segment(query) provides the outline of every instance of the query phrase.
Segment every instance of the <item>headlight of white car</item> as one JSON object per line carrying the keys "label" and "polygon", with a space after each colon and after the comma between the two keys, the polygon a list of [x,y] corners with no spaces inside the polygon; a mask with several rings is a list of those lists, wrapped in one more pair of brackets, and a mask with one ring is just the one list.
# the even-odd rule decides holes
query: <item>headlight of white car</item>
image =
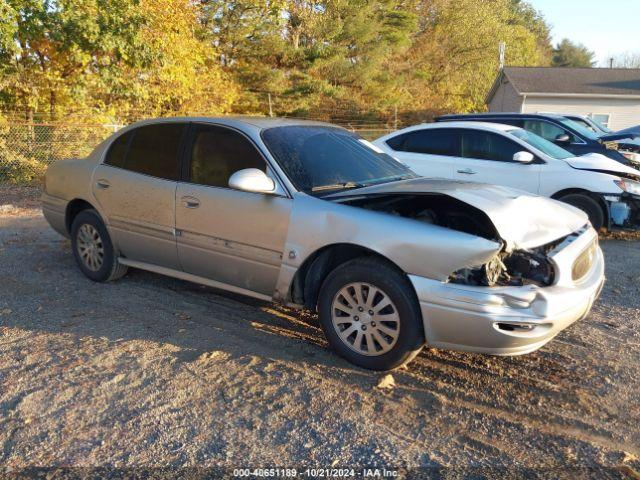
{"label": "headlight of white car", "polygon": [[620,179],[618,180],[614,180],[615,184],[624,191],[631,194],[640,196],[640,182],[633,181],[628,179]]}

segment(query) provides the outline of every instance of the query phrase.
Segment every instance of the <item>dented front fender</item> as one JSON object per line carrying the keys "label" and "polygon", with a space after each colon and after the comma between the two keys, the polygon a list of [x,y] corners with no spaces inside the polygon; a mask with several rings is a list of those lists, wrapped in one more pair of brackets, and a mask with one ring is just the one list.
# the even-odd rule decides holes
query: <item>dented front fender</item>
{"label": "dented front fender", "polygon": [[502,246],[499,242],[411,219],[319,199],[302,193],[295,194],[280,276],[275,295],[279,299],[287,299],[291,283],[296,271],[311,254],[327,246],[337,244],[351,244],[363,247],[379,254],[395,264],[406,273],[443,281],[455,270],[482,265],[499,252]]}

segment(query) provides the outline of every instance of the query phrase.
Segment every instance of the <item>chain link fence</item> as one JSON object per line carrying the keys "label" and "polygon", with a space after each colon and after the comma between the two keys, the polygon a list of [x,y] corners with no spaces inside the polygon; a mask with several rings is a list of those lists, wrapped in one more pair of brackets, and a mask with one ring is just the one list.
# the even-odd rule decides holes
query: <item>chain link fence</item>
{"label": "chain link fence", "polygon": [[[15,118],[11,120],[4,120],[0,125],[0,184],[8,184],[27,185],[39,182],[48,165],[65,158],[80,158],[89,154],[95,146],[124,125],[79,123],[61,121],[51,122],[30,122]],[[387,121],[360,121],[346,118],[332,121],[368,139],[373,139],[392,131],[398,126],[398,122],[391,119]],[[312,117],[303,118],[316,119]]]}
{"label": "chain link fence", "polygon": [[60,159],[83,157],[90,153],[96,145],[119,128],[119,126],[109,125],[76,124],[60,123],[30,123],[10,121],[0,126],[0,184],[11,184],[26,185],[39,182],[48,165]]}

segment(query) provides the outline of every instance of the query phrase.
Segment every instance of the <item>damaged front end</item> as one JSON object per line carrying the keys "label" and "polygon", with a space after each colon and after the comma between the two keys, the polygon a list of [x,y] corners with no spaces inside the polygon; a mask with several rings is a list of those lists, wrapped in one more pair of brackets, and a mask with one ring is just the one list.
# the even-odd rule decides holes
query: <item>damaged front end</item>
{"label": "damaged front end", "polygon": [[502,246],[495,256],[481,266],[457,270],[449,276],[446,282],[476,286],[520,286],[527,285],[548,286],[554,284],[555,272],[548,254],[567,237],[563,237],[536,248],[524,248],[508,250],[507,246],[494,227],[489,217],[482,211],[451,197],[438,195],[383,195],[357,198],[346,202],[351,205],[412,219],[478,236],[498,243]]}
{"label": "damaged front end", "polygon": [[479,286],[520,286],[527,285],[548,286],[553,284],[555,276],[553,265],[547,255],[559,241],[536,249],[509,252],[502,251],[487,263],[478,268],[465,268],[452,273],[447,282],[452,283]]}

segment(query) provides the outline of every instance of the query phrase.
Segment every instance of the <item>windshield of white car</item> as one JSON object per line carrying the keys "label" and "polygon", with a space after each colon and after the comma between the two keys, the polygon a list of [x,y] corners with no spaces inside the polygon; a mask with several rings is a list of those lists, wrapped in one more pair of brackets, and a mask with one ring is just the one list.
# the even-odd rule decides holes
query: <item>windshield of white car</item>
{"label": "windshield of white car", "polygon": [[574,154],[539,136],[529,131],[522,129],[514,129],[508,131],[508,133],[525,142],[534,148],[555,159],[566,159],[574,156]]}
{"label": "windshield of white car", "polygon": [[412,170],[360,137],[345,130],[335,127],[297,125],[268,128],[260,134],[265,144],[275,159],[298,190],[315,195],[334,193],[340,190],[356,188],[399,180],[419,177]]}

